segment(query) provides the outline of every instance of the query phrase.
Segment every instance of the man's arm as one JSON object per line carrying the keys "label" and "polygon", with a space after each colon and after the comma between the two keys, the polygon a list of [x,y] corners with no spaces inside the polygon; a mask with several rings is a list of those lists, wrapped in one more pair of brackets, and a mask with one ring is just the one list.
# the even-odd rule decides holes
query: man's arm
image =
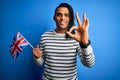
{"label": "man's arm", "polygon": [[42,52],[38,46],[35,46],[37,47],[33,49],[34,61],[38,66],[42,66],[44,61],[43,57],[42,56]]}
{"label": "man's arm", "polygon": [[93,51],[91,45],[87,45],[89,46],[86,48],[82,48],[81,46],[81,55],[79,55],[82,63],[84,65],[87,67],[89,67],[89,68],[93,66],[95,62],[95,59]]}
{"label": "man's arm", "polygon": [[[80,46],[78,50],[78,54],[80,57],[81,61],[85,66],[90,67],[94,64],[94,59],[95,61],[94,55],[92,49],[92,47],[90,45],[89,35],[88,32],[89,24],[89,20],[90,19],[86,18],[86,13],[83,14],[83,21],[82,23],[79,17],[77,12],[76,14],[76,17],[78,25],[78,27],[73,26],[68,32],[67,30],[67,34],[81,44],[80,45]],[[74,34],[70,33],[74,30],[76,30],[78,31]]]}
{"label": "man's arm", "polygon": [[44,61],[43,57],[35,58],[34,56],[34,63],[38,65],[38,66],[42,66],[44,62]]}

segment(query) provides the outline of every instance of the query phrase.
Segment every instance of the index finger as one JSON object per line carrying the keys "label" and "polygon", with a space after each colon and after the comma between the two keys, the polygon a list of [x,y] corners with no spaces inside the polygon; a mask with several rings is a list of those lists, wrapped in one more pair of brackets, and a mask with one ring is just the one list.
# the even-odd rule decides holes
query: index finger
{"label": "index finger", "polygon": [[76,12],[76,19],[79,27],[80,26],[81,26],[82,23],[78,15],[78,12]]}
{"label": "index finger", "polygon": [[84,13],[83,16],[83,20],[84,22],[83,23],[87,22],[86,21],[86,13]]}

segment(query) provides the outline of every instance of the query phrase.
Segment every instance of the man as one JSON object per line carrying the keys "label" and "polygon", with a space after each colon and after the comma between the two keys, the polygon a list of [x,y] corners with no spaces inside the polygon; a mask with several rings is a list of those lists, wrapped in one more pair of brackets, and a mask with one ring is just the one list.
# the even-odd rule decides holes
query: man
{"label": "man", "polygon": [[[77,73],[76,57],[77,55],[79,56],[81,61],[83,64],[84,65],[88,67],[92,67],[94,64],[94,56],[90,42],[88,33],[89,21],[87,17],[86,19],[86,15],[84,12],[83,17],[83,24],[80,20],[78,16],[78,13],[76,13],[76,17],[78,25],[78,27],[75,27],[74,24],[74,13],[72,8],[69,4],[65,3],[61,3],[55,10],[54,19],[56,23],[56,27],[57,26],[55,30],[52,30],[47,32],[42,35],[40,43],[40,47],[37,46],[37,47],[33,49],[34,59],[36,64],[40,66],[44,63],[44,71],[42,79],[45,80],[78,80]],[[75,30],[77,31],[75,34]]]}

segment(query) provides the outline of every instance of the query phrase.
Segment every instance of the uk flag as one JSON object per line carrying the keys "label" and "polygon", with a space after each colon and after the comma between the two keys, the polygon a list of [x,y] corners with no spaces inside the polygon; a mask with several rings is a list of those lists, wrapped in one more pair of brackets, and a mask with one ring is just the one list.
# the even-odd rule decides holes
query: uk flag
{"label": "uk flag", "polygon": [[22,51],[29,43],[19,32],[17,32],[13,39],[12,43],[10,47],[10,52],[14,59],[16,59],[18,56]]}

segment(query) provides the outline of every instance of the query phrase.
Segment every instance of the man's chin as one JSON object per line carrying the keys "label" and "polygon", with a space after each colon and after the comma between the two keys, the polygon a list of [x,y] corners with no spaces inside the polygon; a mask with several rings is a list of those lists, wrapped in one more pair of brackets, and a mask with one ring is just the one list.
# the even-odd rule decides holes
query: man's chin
{"label": "man's chin", "polygon": [[67,29],[69,27],[64,26],[60,26],[61,29]]}

